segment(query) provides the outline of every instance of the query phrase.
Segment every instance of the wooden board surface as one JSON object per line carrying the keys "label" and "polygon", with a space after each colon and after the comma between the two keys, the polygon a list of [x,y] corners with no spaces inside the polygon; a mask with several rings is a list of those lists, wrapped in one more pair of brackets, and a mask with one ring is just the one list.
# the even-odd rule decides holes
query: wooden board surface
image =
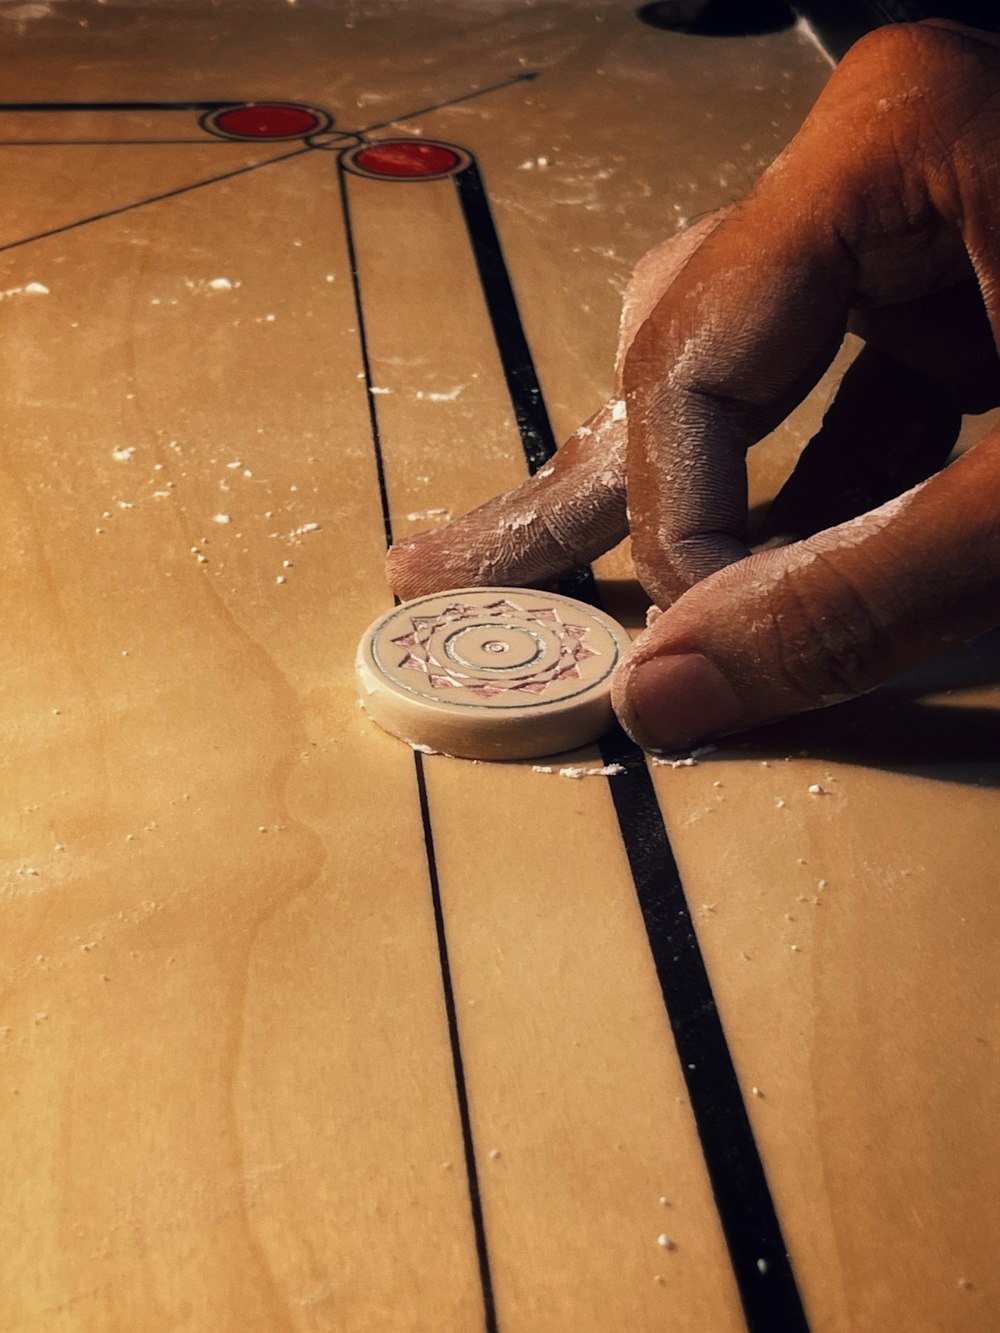
{"label": "wooden board surface", "polygon": [[[2,890],[0,1322],[13,1333],[297,1330],[533,1333],[992,1330],[997,1322],[995,902],[998,644],[989,638],[838,714],[800,720],[682,767],[648,764],[616,742],[572,756],[577,767],[621,759],[626,771],[607,780],[415,755],[363,719],[351,669],[357,637],[392,602],[381,575],[385,543],[518,483],[548,418],[562,436],[608,396],[620,296],[633,262],[680,223],[736,196],[795,130],[830,68],[802,30],[721,40],[650,29],[624,5],[241,4],[0,7],[0,157],[7,185],[0,239],[5,411],[1,464],[7,650],[2,659]],[[220,139],[202,124],[213,106],[271,99],[329,111],[334,133],[276,141]],[[340,157],[366,125],[371,139],[457,145],[462,170],[434,181],[363,177]],[[829,377],[799,415],[756,452],[753,496],[771,494],[832,391]],[[624,550],[597,563],[604,602],[634,627],[643,613]]]}

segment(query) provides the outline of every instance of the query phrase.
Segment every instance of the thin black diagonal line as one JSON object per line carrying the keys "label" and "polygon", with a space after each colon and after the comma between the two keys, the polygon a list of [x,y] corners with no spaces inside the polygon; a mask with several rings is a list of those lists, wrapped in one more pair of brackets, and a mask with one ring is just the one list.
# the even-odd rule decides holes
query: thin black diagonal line
{"label": "thin black diagonal line", "polygon": [[364,126],[353,132],[362,135],[384,128],[472,100],[514,85],[520,82],[532,81],[538,77],[538,73],[529,71],[514,76],[496,84],[464,93],[443,101],[401,114],[384,121]]}
{"label": "thin black diagonal line", "polygon": [[[611,793],[681,1067],[684,1074],[708,1172],[750,1333],[808,1333],[808,1324],[752,1130],[670,842],[644,756],[620,730],[601,745],[604,762],[620,764],[625,771],[610,780]],[[454,179],[530,472],[536,471],[555,451],[555,441],[493,217],[475,161]],[[569,591],[597,604],[596,584],[588,570]]]}
{"label": "thin black diagonal line", "polygon": [[[422,755],[414,751],[414,763],[438,949],[443,995],[446,1012],[472,1219],[483,1300],[486,1333],[497,1333],[498,1329],[467,1089],[451,972],[449,953]],[[338,180],[366,393],[386,546],[392,545],[393,536],[378,415],[374,400],[370,357],[346,173],[338,161]]]}
{"label": "thin black diagonal line", "polygon": [[447,939],[424,771],[423,755],[414,751],[414,758],[421,815],[427,858],[446,1012],[454,1066],[456,1091],[462,1128],[465,1161],[484,1304],[485,1326],[487,1333],[496,1333],[498,1329],[472,1130],[470,1112],[451,973]]}
{"label": "thin black diagonal line", "polygon": [[375,460],[385,543],[387,550],[393,543],[393,534],[379,422],[372,389],[374,384],[361,294],[360,279],[346,176],[338,161],[338,183],[352,284],[364,382],[366,390],[368,416]]}
{"label": "thin black diagonal line", "polygon": [[165,201],[220,182],[253,172],[263,168],[314,151],[306,145],[279,155],[182,186],[112,209],[107,210],[10,242],[0,244],[0,253],[18,248],[101,221],[107,220],[155,203]]}

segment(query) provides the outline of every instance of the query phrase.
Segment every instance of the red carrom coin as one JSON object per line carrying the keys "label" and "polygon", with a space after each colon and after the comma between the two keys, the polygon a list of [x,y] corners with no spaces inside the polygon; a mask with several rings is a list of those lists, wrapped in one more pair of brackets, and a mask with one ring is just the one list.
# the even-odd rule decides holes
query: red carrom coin
{"label": "red carrom coin", "polygon": [[284,103],[262,103],[238,104],[215,112],[204,120],[205,128],[224,137],[246,140],[287,140],[306,137],[327,130],[332,122],[328,114],[303,105]]}
{"label": "red carrom coin", "polygon": [[394,179],[411,180],[438,178],[454,174],[467,164],[468,157],[452,146],[438,142],[416,139],[384,141],[364,146],[349,154],[349,165],[363,174]]}

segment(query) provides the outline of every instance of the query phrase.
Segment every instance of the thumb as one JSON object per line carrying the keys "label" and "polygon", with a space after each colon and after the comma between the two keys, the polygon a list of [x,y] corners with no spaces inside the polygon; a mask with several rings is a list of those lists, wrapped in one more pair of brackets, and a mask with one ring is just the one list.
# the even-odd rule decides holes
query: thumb
{"label": "thumb", "polygon": [[633,646],[613,681],[613,703],[622,723],[637,742],[649,748],[671,750],[851,698],[951,644],[1000,623],[1000,431],[996,431],[952,466],[879,509],[793,545],[753,555],[699,582],[662,613]]}

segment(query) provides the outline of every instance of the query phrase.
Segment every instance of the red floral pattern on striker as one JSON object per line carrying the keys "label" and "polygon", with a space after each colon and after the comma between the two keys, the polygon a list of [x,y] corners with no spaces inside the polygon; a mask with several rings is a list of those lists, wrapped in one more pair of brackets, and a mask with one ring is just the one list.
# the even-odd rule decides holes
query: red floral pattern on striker
{"label": "red floral pattern on striker", "polygon": [[[433,689],[464,689],[485,699],[505,693],[541,694],[554,683],[580,677],[579,663],[600,654],[584,642],[590,627],[562,622],[555,607],[521,608],[505,598],[480,608],[460,602],[452,603],[434,615],[411,617],[412,631],[391,641],[406,652],[397,667],[422,672]],[[444,654],[435,652],[436,642],[443,631],[455,626],[496,622],[496,633],[500,632],[504,619],[516,618],[516,628],[530,633],[533,623],[555,638],[558,648],[557,654],[543,653],[541,664],[524,673],[492,678],[486,672],[479,674],[462,671],[457,665],[441,660]],[[495,640],[483,647],[496,652]]]}

